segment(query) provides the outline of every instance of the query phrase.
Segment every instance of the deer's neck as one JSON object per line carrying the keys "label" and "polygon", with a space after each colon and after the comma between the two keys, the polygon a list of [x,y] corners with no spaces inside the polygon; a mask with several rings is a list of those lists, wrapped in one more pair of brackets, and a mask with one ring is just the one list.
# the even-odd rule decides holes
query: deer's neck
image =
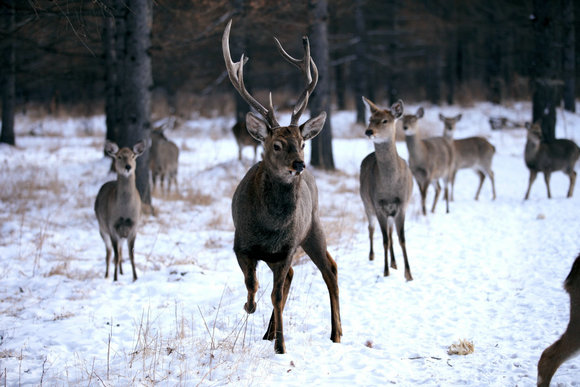
{"label": "deer's neck", "polygon": [[424,152],[424,147],[420,139],[418,139],[416,135],[406,135],[405,139],[409,153],[409,158],[419,162],[423,160],[425,151]]}
{"label": "deer's neck", "polygon": [[381,174],[391,174],[396,170],[398,159],[398,155],[394,141],[385,141],[381,142],[374,142],[375,153],[379,170]]}
{"label": "deer's neck", "polygon": [[293,216],[297,206],[299,196],[301,180],[301,176],[298,176],[289,183],[264,170],[262,174],[261,182],[262,200],[266,210],[270,214],[280,220]]}
{"label": "deer's neck", "polygon": [[116,194],[118,199],[120,203],[126,202],[130,200],[134,200],[135,195],[138,194],[137,191],[135,181],[135,176],[136,175],[132,174],[128,177],[118,174],[117,179],[117,190]]}
{"label": "deer's neck", "polygon": [[527,164],[533,163],[536,156],[540,147],[540,143],[539,142],[531,141],[528,139],[525,146],[525,150],[524,154],[525,160]]}

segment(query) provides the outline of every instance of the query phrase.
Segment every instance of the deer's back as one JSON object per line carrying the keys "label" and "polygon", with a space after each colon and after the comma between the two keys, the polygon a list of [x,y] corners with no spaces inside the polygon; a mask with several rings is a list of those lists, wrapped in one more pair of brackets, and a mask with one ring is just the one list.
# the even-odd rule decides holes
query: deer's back
{"label": "deer's back", "polygon": [[382,207],[386,204],[394,204],[404,210],[406,208],[412,193],[413,179],[410,169],[404,159],[397,155],[397,165],[392,168],[385,168],[381,174],[375,151],[364,158],[361,164],[360,179],[360,194],[364,205],[367,210],[374,209]]}
{"label": "deer's back", "polygon": [[578,147],[573,141],[565,139],[557,139],[549,143],[541,143],[535,154],[531,154],[527,144],[526,149],[526,163],[529,168],[539,171],[546,171],[550,172],[557,171],[563,171],[567,172],[572,171],[580,155],[580,151]]}
{"label": "deer's back", "polygon": [[443,137],[433,137],[421,140],[424,145],[424,152],[422,161],[416,167],[424,171],[424,172],[430,180],[448,177],[449,173],[454,162],[454,152],[452,143],[450,140]]}
{"label": "deer's back", "polygon": [[159,174],[177,172],[179,154],[179,150],[177,146],[174,142],[167,140],[160,140],[151,148],[150,161],[150,167],[154,174]]}
{"label": "deer's back", "polygon": [[232,129],[236,140],[238,145],[245,146],[256,146],[260,144],[260,142],[250,135],[246,127],[246,123],[237,122]]}
{"label": "deer's back", "polygon": [[455,162],[457,168],[466,168],[478,165],[479,164],[490,164],[495,153],[495,148],[487,139],[477,136],[454,140],[453,144],[455,152]]}
{"label": "deer's back", "polygon": [[265,261],[273,262],[286,257],[287,252],[294,249],[304,241],[310,230],[313,221],[319,221],[317,211],[318,205],[316,184],[312,175],[306,169],[302,173],[299,186],[293,191],[288,187],[280,186],[270,187],[262,182],[263,172],[260,162],[253,166],[248,172],[237,187],[232,200],[232,215],[235,227],[234,250],[256,256]]}

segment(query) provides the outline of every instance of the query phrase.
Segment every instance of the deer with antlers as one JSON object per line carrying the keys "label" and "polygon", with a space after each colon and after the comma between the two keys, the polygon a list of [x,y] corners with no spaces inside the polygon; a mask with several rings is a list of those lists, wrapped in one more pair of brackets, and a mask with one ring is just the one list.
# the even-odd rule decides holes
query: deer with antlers
{"label": "deer with antlers", "polygon": [[275,37],[275,42],[281,56],[301,71],[306,80],[306,87],[297,101],[292,112],[290,126],[281,126],[276,119],[271,94],[267,109],[246,90],[243,79],[243,67],[246,60],[243,54],[239,62],[232,62],[229,46],[231,19],[225,28],[222,40],[223,55],[230,81],[246,102],[258,112],[261,117],[251,112],[246,115],[247,129],[251,135],[262,143],[264,149],[263,160],[254,165],[246,174],[237,187],[232,200],[232,215],[235,228],[234,249],[239,265],[243,273],[248,294],[244,308],[247,313],[254,313],[256,309],[255,297],[258,287],[256,272],[258,261],[264,261],[273,272],[273,289],[271,295],[273,310],[264,340],[274,340],[275,353],[286,353],[283,331],[283,313],[293,276],[292,257],[300,245],[321,272],[329,292],[331,311],[331,341],[340,343],[342,332],[339,307],[339,292],[337,276],[337,265],[327,250],[326,238],[318,215],[318,194],[314,177],[305,169],[304,154],[304,142],[316,136],[322,130],[326,117],[325,111],[299,125],[299,120],[307,106],[309,97],[318,82],[318,71],[310,53],[308,38],[303,37],[304,53],[303,59],[295,59],[286,52]]}

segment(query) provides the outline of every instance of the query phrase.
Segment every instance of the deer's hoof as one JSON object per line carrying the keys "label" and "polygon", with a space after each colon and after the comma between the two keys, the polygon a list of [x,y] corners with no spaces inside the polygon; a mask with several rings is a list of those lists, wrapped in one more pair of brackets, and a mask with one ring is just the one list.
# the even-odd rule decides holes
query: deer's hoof
{"label": "deer's hoof", "polygon": [[248,304],[250,303],[245,303],[244,308],[245,311],[249,314],[251,314],[255,312],[256,308],[256,304],[254,303]]}

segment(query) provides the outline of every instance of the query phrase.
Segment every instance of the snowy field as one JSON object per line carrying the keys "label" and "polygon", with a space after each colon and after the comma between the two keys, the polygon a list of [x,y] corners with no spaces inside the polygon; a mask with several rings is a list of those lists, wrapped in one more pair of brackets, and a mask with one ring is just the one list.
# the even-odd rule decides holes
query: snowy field
{"label": "snowy field", "polygon": [[[531,105],[526,103],[501,107],[481,103],[471,108],[425,106],[426,115],[419,124],[427,133],[442,134],[438,113],[448,116],[463,113],[455,138],[477,135],[486,136],[498,149],[493,162],[498,200],[491,201],[491,187],[487,179],[478,202],[473,200],[478,178],[472,171],[459,171],[449,215],[441,199],[434,214],[420,215],[419,192],[415,184],[406,224],[407,247],[414,281],[406,282],[401,269],[383,278],[383,251],[378,230],[375,234],[377,260],[368,262],[369,241],[358,181],[360,161],[374,148],[354,124],[354,112],[334,112],[332,119],[336,172],[313,171],[319,187],[320,212],[331,252],[338,265],[343,336],[340,345],[330,342],[330,302],[322,277],[308,258],[299,257],[284,317],[287,354],[275,355],[272,342],[262,340],[272,309],[270,298],[272,275],[266,265],[258,266],[257,313],[248,316],[243,309],[247,291],[233,251],[233,226],[230,213],[231,195],[250,164],[254,151],[246,147],[243,161],[239,163],[230,118],[196,119],[166,134],[180,146],[179,194],[153,196],[158,215],[144,218],[136,242],[137,282],[132,282],[129,261],[124,262],[125,275],[116,283],[104,278],[105,250],[92,208],[99,186],[115,177],[107,172],[111,163],[103,157],[104,118],[34,120],[17,116],[17,147],[0,146],[0,385],[93,386],[171,386],[272,385],[531,386],[535,385],[539,355],[567,328],[570,300],[561,286],[580,248],[580,186],[572,199],[565,199],[569,180],[562,172],[552,175],[552,200],[548,200],[542,175],[534,183],[529,201],[523,201],[529,174],[523,160],[525,129],[491,131],[488,116],[503,115],[520,122],[531,118]],[[580,386],[580,357],[563,364],[552,381],[553,386]],[[580,116],[558,111],[557,136],[580,140]],[[464,356],[447,354],[450,346],[462,340],[473,342],[474,352]],[[398,143],[400,156],[407,157],[405,142]],[[394,252],[402,267],[402,252],[396,243]],[[280,122],[289,123],[288,115],[281,115]],[[408,106],[406,112],[415,112],[418,106]],[[430,205],[433,193],[431,188],[426,202]]]}

